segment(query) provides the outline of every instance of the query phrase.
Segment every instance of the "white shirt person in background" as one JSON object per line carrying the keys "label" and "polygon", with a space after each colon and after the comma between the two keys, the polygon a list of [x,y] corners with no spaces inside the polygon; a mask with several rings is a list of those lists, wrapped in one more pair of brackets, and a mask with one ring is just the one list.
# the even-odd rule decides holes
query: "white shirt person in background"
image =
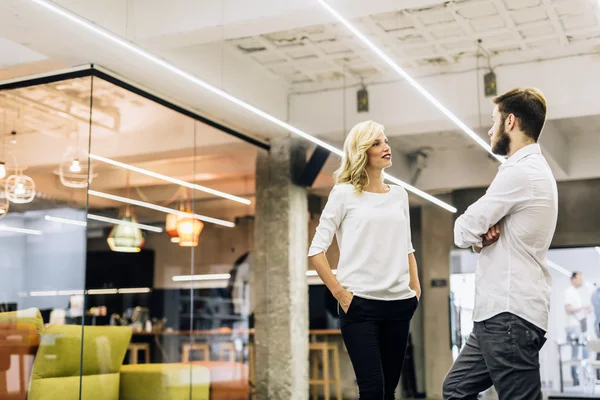
{"label": "white shirt person in background", "polygon": [[[310,262],[334,297],[338,300],[342,335],[355,371],[361,400],[394,399],[394,393],[399,380],[407,346],[410,322],[417,307],[421,289],[418,278],[417,265],[411,240],[408,194],[403,187],[384,185],[383,171],[392,165],[391,150],[382,126],[372,121],[366,121],[355,126],[346,138],[341,168],[335,173],[336,184],[330,194],[309,250]],[[337,276],[333,274],[325,254],[335,235],[339,246],[340,254]]]}
{"label": "white shirt person in background", "polygon": [[[581,272],[573,272],[571,279],[571,286],[565,292],[565,298],[566,326],[566,340],[572,343],[572,360],[578,359],[580,346],[587,331],[587,317],[592,311],[591,297],[589,291],[587,291],[583,284],[583,278]],[[577,366],[573,365],[571,368],[571,374],[574,386],[580,386],[580,381]],[[583,347],[582,355],[585,360],[588,356],[587,349]]]}
{"label": "white shirt person in background", "polygon": [[549,315],[551,281],[546,258],[557,223],[558,205],[557,184],[537,142],[540,136],[546,118],[546,101],[542,93],[536,89],[527,88],[512,90],[494,99],[493,126],[489,132],[493,153],[507,157],[485,195],[472,205],[455,221],[455,245],[462,248],[474,247],[475,251],[480,253],[475,276],[475,306],[473,315],[474,325],[472,333],[445,380],[443,387],[443,399],[476,399],[479,393],[494,385],[500,400],[532,400],[542,399],[539,365],[539,352],[545,341]]}

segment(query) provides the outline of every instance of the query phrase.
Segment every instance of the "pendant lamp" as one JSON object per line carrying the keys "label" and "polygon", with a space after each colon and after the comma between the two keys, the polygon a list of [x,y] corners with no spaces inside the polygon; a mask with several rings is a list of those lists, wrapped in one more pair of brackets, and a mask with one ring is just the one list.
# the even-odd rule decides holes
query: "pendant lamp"
{"label": "pendant lamp", "polygon": [[94,178],[93,167],[91,163],[88,164],[88,155],[86,151],[79,148],[79,131],[75,135],[75,142],[74,146],[69,146],[66,152],[64,153],[62,162],[54,172],[59,178],[62,185],[66,187],[81,189],[87,188]]}
{"label": "pendant lamp", "polygon": [[184,247],[195,247],[198,245],[199,237],[203,229],[204,225],[202,222],[197,219],[193,218],[183,218],[177,222],[177,231],[179,239],[179,246]]}
{"label": "pendant lamp", "polygon": [[[131,253],[135,253],[140,252],[145,242],[145,239],[140,228],[129,224],[133,223],[137,224],[137,220],[134,215],[131,206],[127,204],[124,215],[120,218],[123,224],[118,224],[113,227],[107,239],[108,244],[111,250],[116,252]],[[129,181],[129,170],[126,176],[127,197],[129,197],[130,182]]]}
{"label": "pendant lamp", "polygon": [[111,250],[116,252],[131,253],[135,253],[140,252],[145,242],[141,229],[129,224],[137,224],[137,220],[131,210],[130,206],[127,206],[124,215],[119,218],[124,224],[118,224],[113,227],[107,239],[108,244]]}
{"label": "pendant lamp", "polygon": [[6,178],[5,187],[6,196],[9,201],[16,204],[24,204],[32,202],[34,199],[36,194],[35,183],[31,177],[24,175],[20,169],[17,169],[16,173]]}

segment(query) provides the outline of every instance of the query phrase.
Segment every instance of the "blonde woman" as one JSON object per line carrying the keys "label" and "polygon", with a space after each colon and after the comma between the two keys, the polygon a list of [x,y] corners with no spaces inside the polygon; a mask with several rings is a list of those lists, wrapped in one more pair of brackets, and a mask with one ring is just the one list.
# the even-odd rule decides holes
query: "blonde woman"
{"label": "blonde woman", "polygon": [[[394,399],[394,393],[399,380],[407,345],[410,321],[417,307],[420,290],[415,257],[411,240],[408,195],[403,187],[385,185],[382,171],[392,165],[392,153],[382,125],[367,120],[355,126],[346,138],[341,168],[335,173],[336,183],[329,196],[309,251],[309,261],[337,301],[343,339],[352,362],[359,388],[360,400],[381,399]],[[325,254],[335,235],[340,249],[340,256],[337,275],[333,274]]]}

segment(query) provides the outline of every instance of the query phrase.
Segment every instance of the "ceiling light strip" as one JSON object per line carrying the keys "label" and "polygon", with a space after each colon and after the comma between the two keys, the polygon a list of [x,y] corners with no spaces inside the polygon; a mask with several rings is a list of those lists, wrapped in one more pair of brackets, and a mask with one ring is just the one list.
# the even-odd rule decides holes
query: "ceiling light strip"
{"label": "ceiling light strip", "polygon": [[90,289],[92,290],[88,290],[87,293],[89,295],[101,295],[118,294],[118,289]]}
{"label": "ceiling light strip", "polygon": [[146,287],[144,288],[130,288],[118,289],[118,294],[137,294],[148,293],[152,290],[150,288]]}
{"label": "ceiling light strip", "polygon": [[49,216],[51,215],[45,215],[45,220],[53,222],[57,222],[65,224],[74,225],[78,226],[85,227],[87,226],[87,222],[64,218]]}
{"label": "ceiling light strip", "polygon": [[480,146],[502,163],[506,160],[504,158],[493,153],[490,145],[472,130],[422,86],[404,70],[399,66],[379,48],[373,44],[370,40],[342,16],[324,0],[318,0],[321,5],[368,47],[374,52],[393,69],[416,89],[430,102]]}
{"label": "ceiling light strip", "polygon": [[66,296],[81,295],[87,294],[90,295],[103,295],[126,294],[141,294],[150,293],[153,289],[146,287],[139,288],[133,288],[111,289],[91,289],[86,291],[82,290],[70,290],[48,291],[35,291],[29,292],[29,296],[34,297]]}
{"label": "ceiling light strip", "polygon": [[[128,41],[121,38],[114,34],[109,32],[71,12],[47,0],[30,0],[35,3],[87,29],[136,54],[155,64],[160,66],[221,97],[293,133],[322,147],[339,156],[344,155],[341,150],[261,110],[202,80],[195,76],[176,67],[165,60],[154,55]],[[394,177],[393,182],[447,210],[455,213],[456,209],[448,204],[429,195],[424,196],[424,192],[417,190],[412,186]]]}
{"label": "ceiling light strip", "polygon": [[153,232],[160,233],[164,232],[162,228],[149,225],[131,222],[121,220],[102,216],[92,214],[88,214],[88,219],[111,224],[127,226]]}
{"label": "ceiling light strip", "polygon": [[566,276],[571,277],[572,273],[561,266],[549,260],[547,260],[548,266],[552,268]]}
{"label": "ceiling light strip", "polygon": [[191,183],[178,179],[154,172],[128,164],[93,154],[89,154],[89,158],[98,161],[106,163],[115,166],[162,180],[186,187],[192,189],[202,191],[217,196],[248,205],[252,204],[250,200],[246,199],[223,192],[200,185]]}
{"label": "ceiling light strip", "polygon": [[0,226],[0,231],[12,232],[25,234],[34,235],[38,235],[36,236],[42,235],[42,231],[36,230],[20,228],[5,226]]}
{"label": "ceiling light strip", "polygon": [[421,190],[390,175],[384,172],[384,178],[391,182],[403,187],[407,190],[447,210],[453,213],[457,212],[456,208]]}
{"label": "ceiling light strip", "polygon": [[59,292],[55,291],[33,291],[29,293],[29,296],[34,297],[40,297],[53,296],[57,296]]}
{"label": "ceiling light strip", "polygon": [[159,211],[168,214],[173,214],[181,216],[185,218],[194,218],[202,221],[219,225],[232,228],[236,225],[229,221],[222,220],[218,219],[191,213],[188,213],[157,205],[141,201],[118,196],[92,190],[88,190],[88,194],[94,196],[124,203]]}
{"label": "ceiling light strip", "polygon": [[189,275],[173,276],[171,281],[178,282],[201,281],[225,280],[230,279],[231,275],[227,273],[223,274],[209,274],[193,275]]}
{"label": "ceiling light strip", "polygon": [[84,290],[59,290],[58,293],[59,296],[67,296],[80,295],[84,295]]}
{"label": "ceiling light strip", "polygon": [[[88,214],[87,218],[91,220],[117,225],[129,226],[131,227],[158,233],[162,233],[163,229],[162,228],[149,225],[125,221],[117,219],[92,214]],[[87,226],[87,222],[64,218],[50,216],[46,215],[44,220],[85,227]]]}
{"label": "ceiling light strip", "polygon": [[[206,281],[225,280],[230,279],[230,274],[207,274],[191,275],[187,275],[173,276],[171,281],[178,282],[201,281]],[[314,277],[319,276],[315,270],[306,271],[306,277]],[[332,272],[334,275],[337,274],[337,270],[332,268]]]}

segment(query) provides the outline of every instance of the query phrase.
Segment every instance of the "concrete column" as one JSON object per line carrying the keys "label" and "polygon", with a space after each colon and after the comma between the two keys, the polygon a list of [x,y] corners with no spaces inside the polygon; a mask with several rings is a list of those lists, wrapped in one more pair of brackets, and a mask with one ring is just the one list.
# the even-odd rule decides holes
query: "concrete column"
{"label": "concrete column", "polygon": [[[420,267],[422,274],[422,288],[423,328],[424,334],[423,341],[425,360],[425,385],[427,397],[431,399],[442,399],[442,384],[445,376],[452,364],[452,356],[450,342],[449,309],[450,281],[450,251],[453,247],[453,214],[435,205],[423,205],[421,213],[422,263]],[[449,201],[450,198],[442,200]]]}
{"label": "concrete column", "polygon": [[259,152],[257,159],[255,241],[252,288],[255,319],[255,357],[257,396],[259,400],[270,399],[308,400],[308,288],[306,280],[308,236],[308,210],[306,189],[293,184],[294,177],[303,170],[306,160],[306,147],[300,142],[290,139],[281,139],[273,142],[270,152]]}

